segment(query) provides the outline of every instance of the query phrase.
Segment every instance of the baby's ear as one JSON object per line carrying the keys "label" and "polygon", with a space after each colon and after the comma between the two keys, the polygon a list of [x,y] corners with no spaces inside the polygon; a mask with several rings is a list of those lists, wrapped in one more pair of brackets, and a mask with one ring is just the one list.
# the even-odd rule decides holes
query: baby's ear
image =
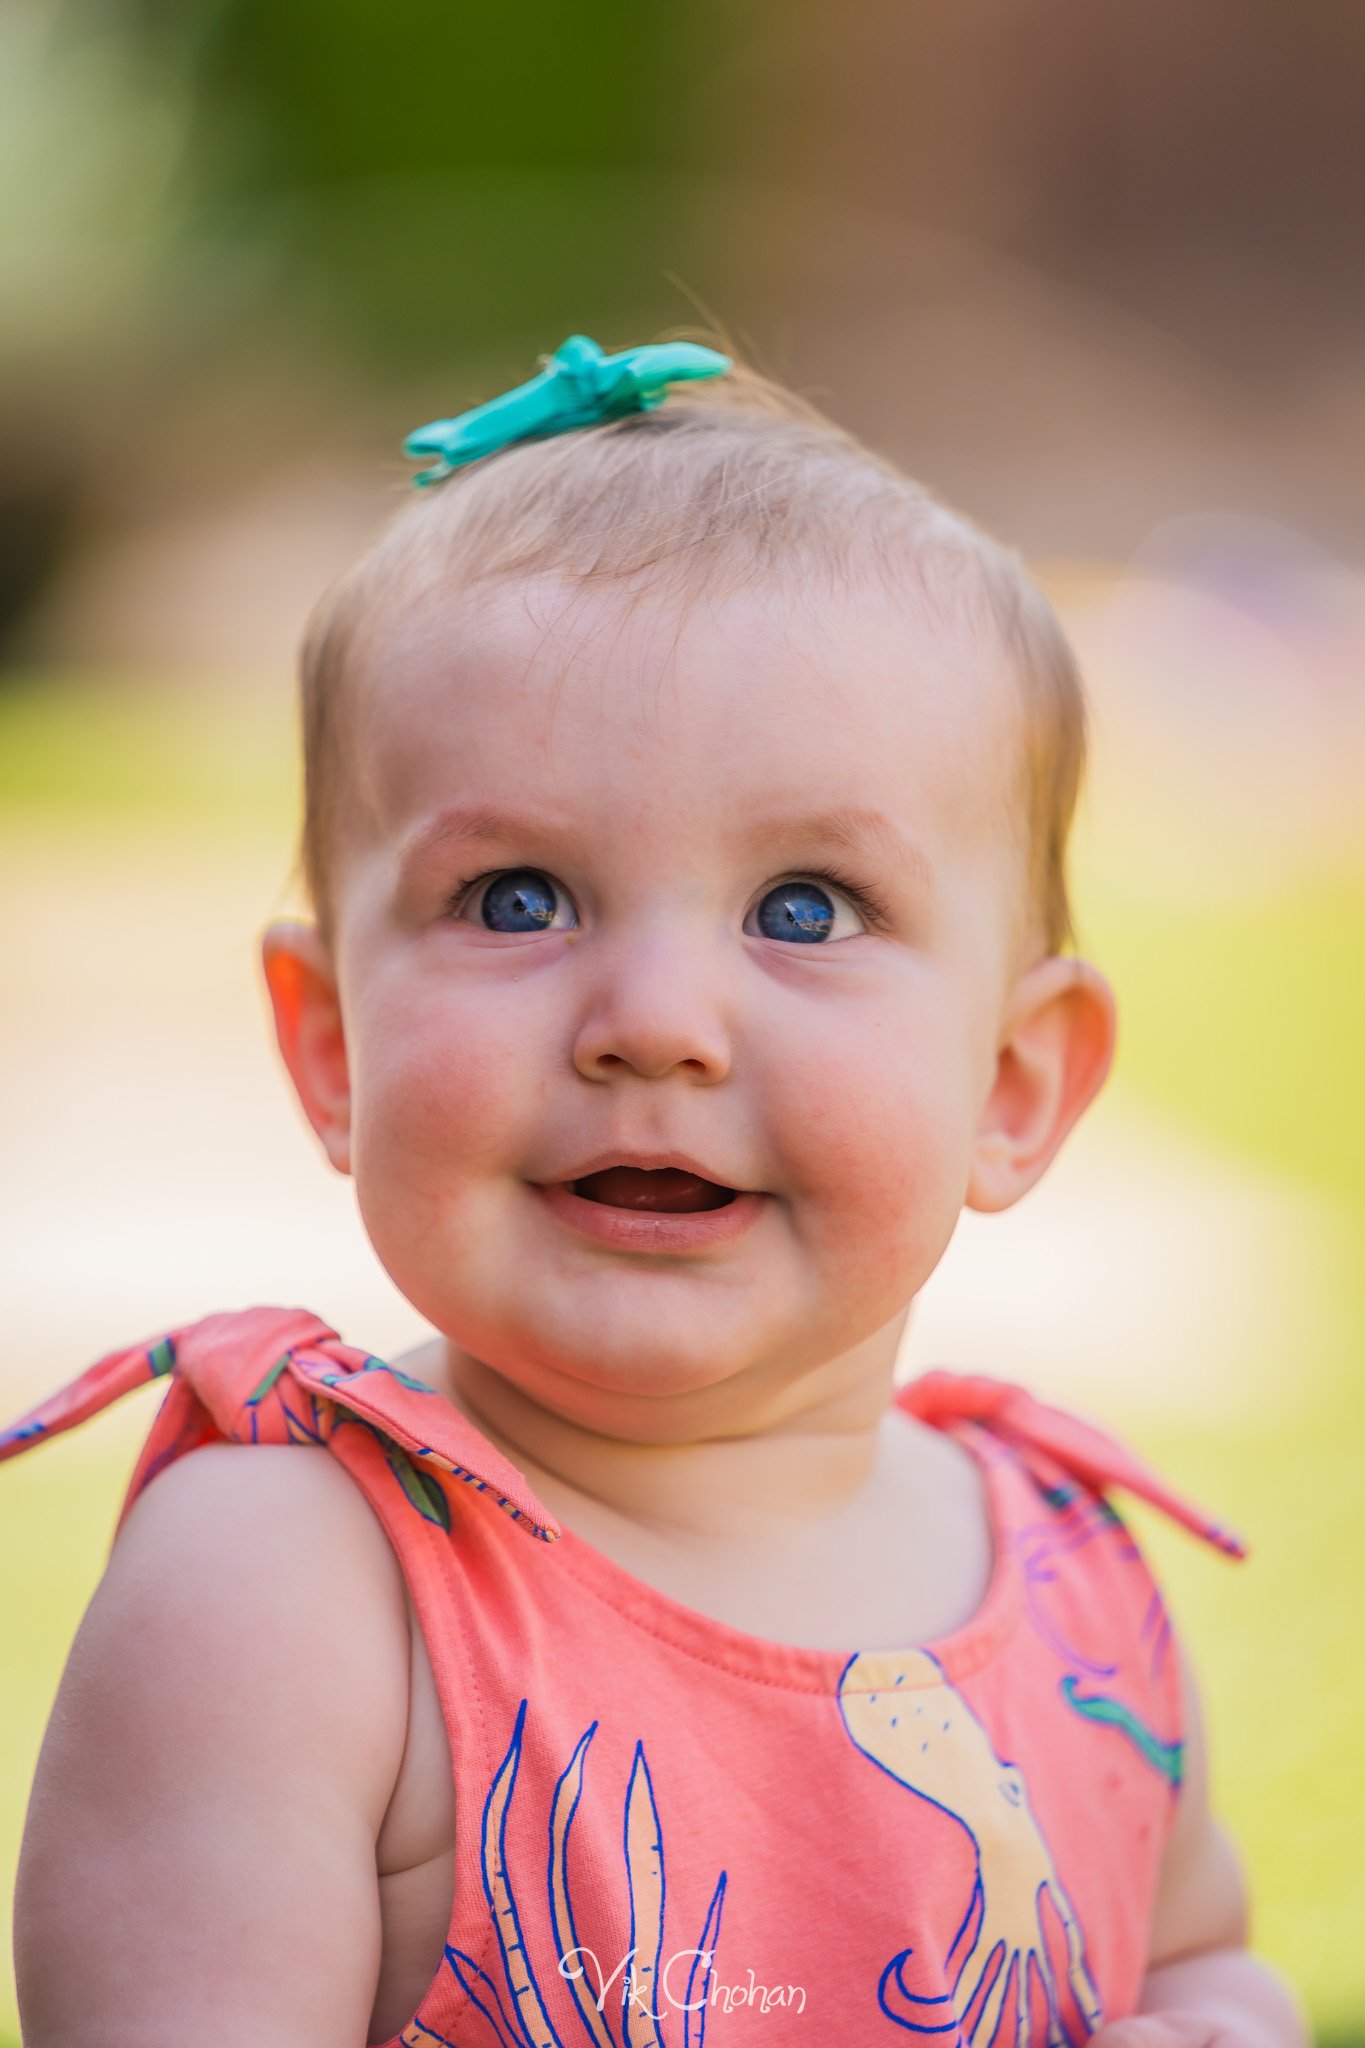
{"label": "baby's ear", "polygon": [[977,1129],[966,1206],[984,1212],[1004,1210],[1018,1200],[1042,1175],[1075,1123],[1103,1084],[1112,1063],[1117,1032],[1114,995],[1106,979],[1089,962],[1053,954],[1035,963],[1017,981],[1004,1013],[993,1085]]}
{"label": "baby's ear", "polygon": [[341,1173],[350,1172],[350,1084],[338,989],[331,955],[315,925],[299,922],[277,922],[265,931],[262,942],[262,963],[280,1050],[301,1104],[332,1165]]}

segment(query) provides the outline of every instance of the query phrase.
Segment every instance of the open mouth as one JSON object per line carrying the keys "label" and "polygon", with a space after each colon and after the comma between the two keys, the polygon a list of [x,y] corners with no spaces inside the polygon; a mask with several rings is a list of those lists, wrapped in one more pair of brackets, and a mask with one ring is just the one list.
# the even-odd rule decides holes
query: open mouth
{"label": "open mouth", "polygon": [[676,1162],[644,1165],[617,1160],[565,1179],[531,1184],[558,1224],[579,1238],[620,1256],[668,1262],[696,1256],[704,1260],[721,1254],[740,1241],[765,1213],[770,1198],[763,1192],[718,1183],[697,1169],[685,1156]]}
{"label": "open mouth", "polygon": [[734,1202],[738,1191],[679,1168],[646,1169],[626,1166],[611,1166],[569,1183],[572,1193],[589,1202],[638,1213],[687,1214],[723,1208]]}

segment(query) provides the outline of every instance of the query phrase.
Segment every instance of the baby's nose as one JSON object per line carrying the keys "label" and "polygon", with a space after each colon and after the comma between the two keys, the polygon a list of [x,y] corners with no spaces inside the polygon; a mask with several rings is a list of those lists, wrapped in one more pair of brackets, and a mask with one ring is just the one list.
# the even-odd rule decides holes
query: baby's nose
{"label": "baby's nose", "polygon": [[585,1078],[598,1081],[629,1074],[657,1080],[673,1073],[702,1085],[724,1080],[731,1068],[732,1048],[723,990],[701,947],[657,940],[616,949],[604,960],[577,1032],[573,1053],[575,1066]]}

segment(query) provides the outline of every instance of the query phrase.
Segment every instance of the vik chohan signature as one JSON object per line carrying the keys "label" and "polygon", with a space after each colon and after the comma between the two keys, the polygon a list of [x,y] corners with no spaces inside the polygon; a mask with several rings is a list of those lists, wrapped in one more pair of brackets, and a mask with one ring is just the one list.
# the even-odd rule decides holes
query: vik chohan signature
{"label": "vik chohan signature", "polygon": [[[698,1963],[709,1978],[715,1951],[707,1949],[684,1949],[674,1952],[659,1970],[657,1982],[665,2000],[676,2010],[695,2011],[708,2004],[726,2011],[738,2006],[750,2006],[764,2013],[777,2008],[804,2012],[806,1997],[804,1986],[759,1984],[749,1968],[747,1984],[725,1984],[713,1978],[701,1997],[688,1997]],[[560,1956],[558,1969],[566,1979],[590,1977],[597,1981],[596,2006],[602,2012],[609,1991],[625,1973],[622,1997],[654,2021],[659,2019],[635,1970],[636,1949],[629,1950],[609,1976],[604,1976],[600,1960],[591,1948],[579,1946]],[[673,1974],[686,1965],[683,1974]]]}

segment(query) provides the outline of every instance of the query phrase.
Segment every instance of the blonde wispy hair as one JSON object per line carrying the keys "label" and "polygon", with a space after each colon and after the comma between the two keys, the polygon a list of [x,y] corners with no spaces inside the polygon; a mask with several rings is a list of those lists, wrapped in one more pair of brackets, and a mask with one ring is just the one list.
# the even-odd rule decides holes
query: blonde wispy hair
{"label": "blonde wispy hair", "polygon": [[1042,953],[1060,953],[1077,942],[1065,857],[1087,755],[1088,711],[1079,669],[1060,622],[1020,556],[779,383],[738,362],[728,377],[678,390],[658,409],[540,441],[521,443],[468,466],[433,488],[409,495],[371,547],[324,593],[307,622],[299,668],[305,800],[298,866],[323,937],[331,941],[335,909],[332,879],[340,817],[347,794],[346,713],[357,636],[382,603],[548,575],[583,585],[602,582],[677,597],[720,596],[765,578],[847,586],[873,572],[906,600],[981,631],[1004,650],[1016,680],[1019,711],[1011,818],[1025,870],[1015,943]]}

